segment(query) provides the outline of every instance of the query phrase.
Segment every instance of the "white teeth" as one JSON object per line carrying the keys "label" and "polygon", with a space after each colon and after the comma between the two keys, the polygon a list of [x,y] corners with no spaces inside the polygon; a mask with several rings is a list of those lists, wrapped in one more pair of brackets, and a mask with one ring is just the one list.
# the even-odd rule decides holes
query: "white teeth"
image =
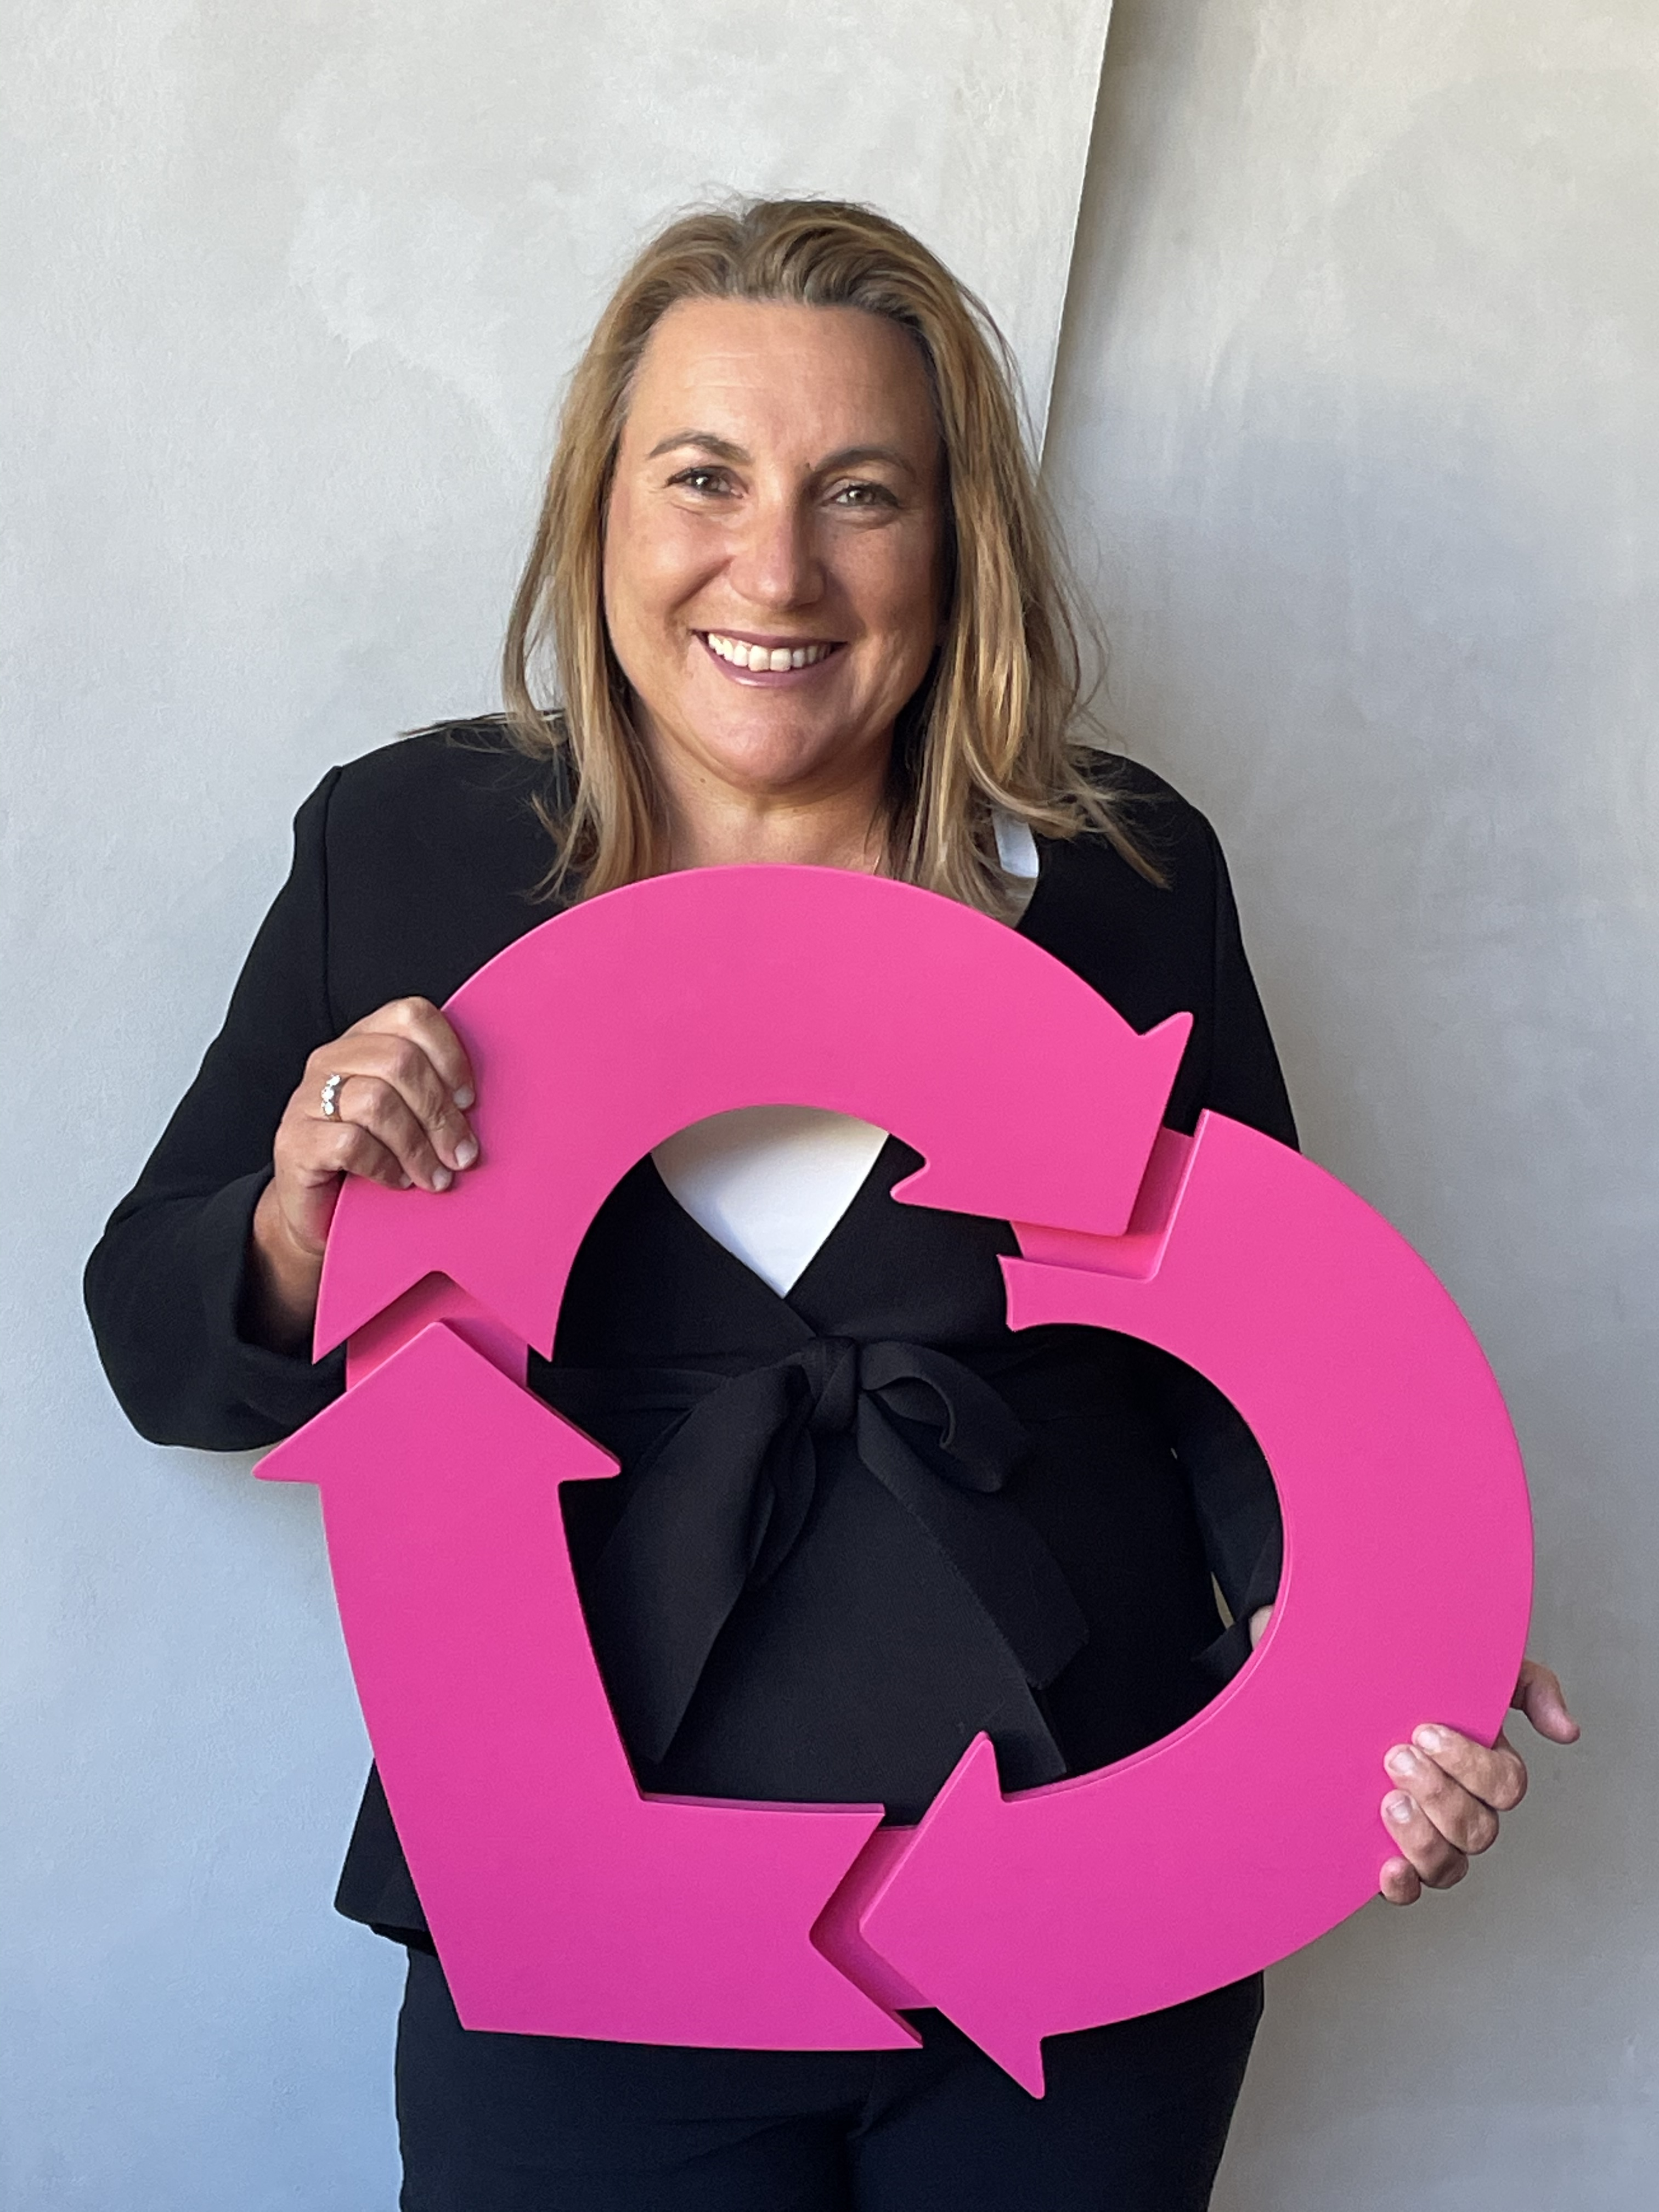
{"label": "white teeth", "polygon": [[817,664],[834,648],[828,643],[816,643],[796,648],[769,648],[716,633],[706,633],[706,640],[711,650],[732,665],[754,672],[781,672]]}

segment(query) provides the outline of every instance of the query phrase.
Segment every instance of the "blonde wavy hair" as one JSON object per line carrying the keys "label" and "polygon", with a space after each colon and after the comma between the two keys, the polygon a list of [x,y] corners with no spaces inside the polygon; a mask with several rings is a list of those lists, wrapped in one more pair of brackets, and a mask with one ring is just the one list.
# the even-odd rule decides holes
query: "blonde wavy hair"
{"label": "blonde wavy hair", "polygon": [[1083,736],[1079,619],[1023,430],[1012,356],[987,308],[901,225],[860,204],[820,199],[750,199],[695,210],[672,222],[638,253],[601,316],[568,389],[534,541],[514,603],[502,659],[507,726],[520,748],[562,768],[560,796],[541,809],[556,849],[546,888],[585,897],[660,872],[666,864],[666,824],[605,619],[602,579],[606,514],[619,442],[641,358],[658,319],[680,301],[709,299],[854,308],[896,322],[915,343],[927,372],[945,455],[947,611],[941,647],[896,729],[883,866],[887,872],[996,914],[1007,909],[1009,884],[996,859],[994,807],[1051,837],[1097,831],[1145,874],[1158,876],[1125,830],[1124,804],[1099,745]]}

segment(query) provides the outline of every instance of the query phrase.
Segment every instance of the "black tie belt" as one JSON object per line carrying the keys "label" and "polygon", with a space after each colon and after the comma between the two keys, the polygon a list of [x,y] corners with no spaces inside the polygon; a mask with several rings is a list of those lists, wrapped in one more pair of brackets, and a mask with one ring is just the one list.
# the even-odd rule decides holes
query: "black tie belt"
{"label": "black tie belt", "polygon": [[[845,1438],[865,1470],[915,1519],[1000,1639],[1024,1683],[1034,1690],[1050,1683],[1086,1641],[1087,1626],[1061,1571],[1036,1531],[1002,1492],[1031,1443],[999,1390],[956,1358],[917,1344],[818,1336],[769,1365],[732,1376],[693,1369],[540,1370],[537,1381],[552,1403],[618,1452],[623,1464],[622,1510],[582,1577],[583,1596],[622,1734],[636,1759],[660,1763],[679,1729],[716,1641],[744,1590],[772,1578],[802,1538],[822,1473],[819,1448]],[[1030,1749],[1044,1779],[1065,1771],[1053,1738]],[[1074,1355],[1058,1364],[1079,1373]]]}

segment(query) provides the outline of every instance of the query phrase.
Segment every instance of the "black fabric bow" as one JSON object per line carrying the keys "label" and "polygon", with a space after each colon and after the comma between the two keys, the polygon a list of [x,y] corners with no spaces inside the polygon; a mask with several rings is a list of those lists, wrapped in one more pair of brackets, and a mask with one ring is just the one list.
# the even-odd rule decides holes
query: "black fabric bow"
{"label": "black fabric bow", "polygon": [[[678,1730],[714,1644],[745,1587],[774,1577],[803,1534],[820,1476],[820,1447],[845,1437],[860,1463],[923,1528],[1003,1642],[1024,1680],[1034,1690],[1052,1681],[1087,1639],[1087,1626],[1062,1572],[1037,1533],[1000,1491],[1030,1447],[1026,1432],[996,1389],[957,1359],[917,1344],[818,1336],[774,1364],[731,1376],[686,1370],[631,1370],[627,1381],[631,1411],[684,1413],[629,1470],[628,1499],[584,1586],[592,1618],[631,1632],[608,1635],[607,1684],[623,1733],[637,1759],[660,1762]],[[606,1376],[558,1370],[560,1405],[603,1433]],[[1044,1769],[1064,1771],[1057,1746],[1042,1746]]]}

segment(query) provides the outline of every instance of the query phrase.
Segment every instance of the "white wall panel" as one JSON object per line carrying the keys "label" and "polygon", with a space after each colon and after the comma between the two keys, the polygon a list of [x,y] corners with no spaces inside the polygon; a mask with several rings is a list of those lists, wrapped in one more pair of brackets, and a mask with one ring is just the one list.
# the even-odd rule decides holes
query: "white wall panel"
{"label": "white wall panel", "polygon": [[493,705],[495,656],[559,385],[614,272],[665,212],[714,188],[808,189],[872,199],[920,229],[988,299],[1016,343],[1036,413],[1047,400],[1109,0],[835,0],[785,8],[756,0],[348,0],[234,7],[196,0],[21,0],[12,10],[0,101],[7,128],[3,270],[6,1098],[14,1166],[5,1216],[9,1540],[0,1619],[5,1727],[3,2203],[22,2212],[357,2212],[393,2201],[389,2055],[398,1956],[327,1910],[365,1759],[309,1497],[256,1487],[242,1463],[148,1449],[127,1433],[98,1376],[77,1302],[79,1263],[191,1071],[285,858],[288,817],[321,770],[423,719]]}

